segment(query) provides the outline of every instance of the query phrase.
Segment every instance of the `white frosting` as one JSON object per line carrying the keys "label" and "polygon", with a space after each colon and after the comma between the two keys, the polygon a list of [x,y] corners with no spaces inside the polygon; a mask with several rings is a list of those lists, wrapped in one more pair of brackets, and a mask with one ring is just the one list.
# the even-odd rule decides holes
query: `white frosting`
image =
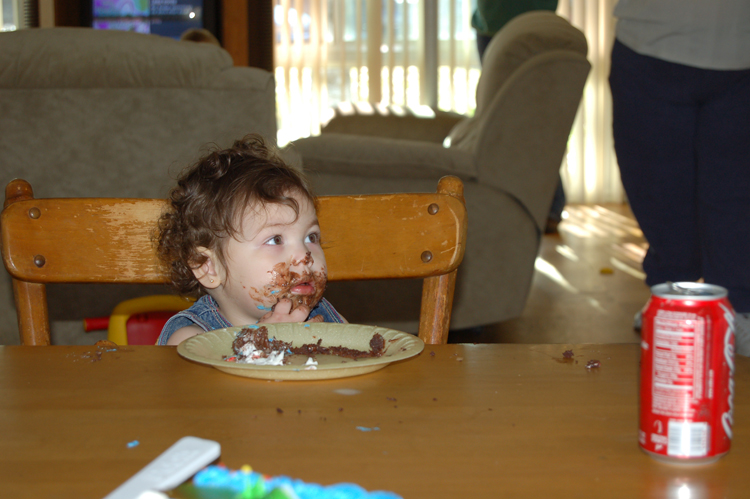
{"label": "white frosting", "polygon": [[262,357],[262,351],[256,349],[252,343],[247,343],[240,349],[239,354],[238,363],[246,363],[258,365],[282,365],[284,358],[284,351],[282,350],[270,352],[267,357]]}
{"label": "white frosting", "polygon": [[318,363],[314,358],[310,357],[309,356],[305,364],[305,370],[316,370],[317,368]]}

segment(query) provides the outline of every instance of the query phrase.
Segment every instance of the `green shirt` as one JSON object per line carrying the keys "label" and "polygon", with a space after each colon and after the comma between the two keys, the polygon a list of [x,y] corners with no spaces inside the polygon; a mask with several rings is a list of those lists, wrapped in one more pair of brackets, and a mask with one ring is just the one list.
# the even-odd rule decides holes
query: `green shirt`
{"label": "green shirt", "polygon": [[501,29],[506,23],[516,16],[532,10],[546,10],[555,11],[557,8],[558,0],[477,0],[477,8],[473,14],[471,25],[479,34],[491,36]]}

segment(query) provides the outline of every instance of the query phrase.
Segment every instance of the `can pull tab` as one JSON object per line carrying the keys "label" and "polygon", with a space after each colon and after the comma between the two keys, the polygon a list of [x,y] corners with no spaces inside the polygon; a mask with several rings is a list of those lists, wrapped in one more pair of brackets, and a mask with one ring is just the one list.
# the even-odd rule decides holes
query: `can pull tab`
{"label": "can pull tab", "polygon": [[668,281],[667,284],[673,293],[686,296],[712,296],[713,292],[701,286],[697,283],[686,282],[678,283]]}

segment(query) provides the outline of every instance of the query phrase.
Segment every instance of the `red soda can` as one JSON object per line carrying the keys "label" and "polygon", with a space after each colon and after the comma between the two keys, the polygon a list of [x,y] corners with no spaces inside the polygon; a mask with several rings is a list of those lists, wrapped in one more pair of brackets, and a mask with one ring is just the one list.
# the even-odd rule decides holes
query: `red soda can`
{"label": "red soda can", "polygon": [[651,287],[652,295],[643,312],[641,355],[639,444],[644,451],[657,459],[680,463],[706,463],[715,461],[729,451],[732,437],[734,382],[734,312],[727,298],[728,291],[722,287],[705,283],[681,282],[661,284]]}

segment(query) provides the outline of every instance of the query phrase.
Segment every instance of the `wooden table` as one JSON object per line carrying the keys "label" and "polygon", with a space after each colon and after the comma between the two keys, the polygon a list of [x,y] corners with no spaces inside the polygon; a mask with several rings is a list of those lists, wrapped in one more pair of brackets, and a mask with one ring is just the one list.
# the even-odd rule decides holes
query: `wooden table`
{"label": "wooden table", "polygon": [[[622,497],[684,498],[684,484],[692,490],[690,497],[747,497],[750,492],[750,358],[737,358],[735,432],[732,451],[717,463],[698,467],[671,466],[656,462],[637,448],[639,346],[635,345],[506,345],[429,345],[421,355],[370,374],[344,379],[307,382],[275,382],[236,377],[181,359],[172,347],[128,347],[98,355],[94,346],[0,347],[0,496],[11,498],[102,498],[181,437],[191,435],[221,442],[223,463],[235,469],[247,463],[265,474],[283,474],[317,483],[355,482],[370,490],[392,490],[405,498]],[[588,370],[585,366],[589,359],[601,360],[601,368]],[[572,348],[575,360],[565,362],[562,353]]]}

